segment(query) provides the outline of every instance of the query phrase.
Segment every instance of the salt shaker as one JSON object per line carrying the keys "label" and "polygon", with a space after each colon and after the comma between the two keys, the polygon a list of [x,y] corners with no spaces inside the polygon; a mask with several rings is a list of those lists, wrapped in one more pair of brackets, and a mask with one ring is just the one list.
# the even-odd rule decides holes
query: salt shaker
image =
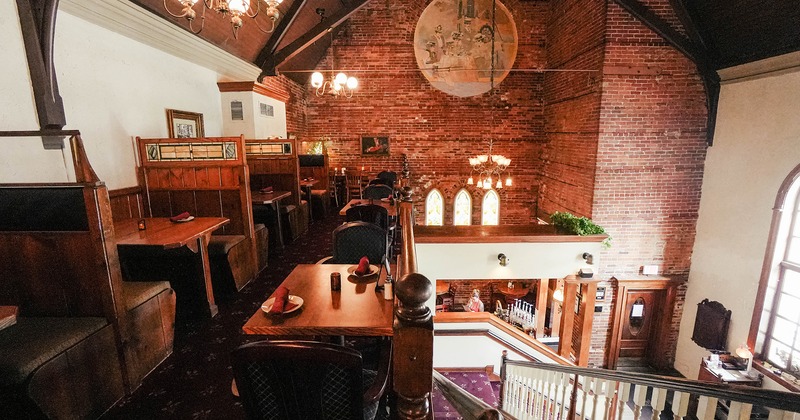
{"label": "salt shaker", "polygon": [[385,300],[393,300],[394,296],[393,297],[392,283],[392,279],[391,275],[387,275],[383,290]]}
{"label": "salt shaker", "polygon": [[332,272],[330,276],[331,286],[331,290],[334,291],[340,291],[341,289],[341,274],[338,272]]}

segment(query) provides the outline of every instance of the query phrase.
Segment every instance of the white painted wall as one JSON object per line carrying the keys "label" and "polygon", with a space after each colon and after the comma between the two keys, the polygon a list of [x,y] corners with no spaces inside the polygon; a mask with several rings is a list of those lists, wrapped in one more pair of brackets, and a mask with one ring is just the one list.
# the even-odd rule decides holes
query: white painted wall
{"label": "white painted wall", "polygon": [[[57,20],[55,47],[55,62],[60,91],[66,111],[67,128],[81,130],[89,159],[98,175],[112,189],[136,185],[134,137],[167,137],[166,108],[203,113],[206,136],[221,136],[221,116],[220,95],[216,84],[218,77],[217,73],[83,20],[60,10]],[[0,129],[36,130],[38,125],[15,2],[0,2],[0,36],[3,40],[4,59],[0,64],[3,76],[0,80]],[[43,158],[39,140],[32,139],[22,148],[19,141],[10,148],[0,148],[0,182],[65,181],[63,159],[59,152],[49,152],[50,157]],[[4,138],[3,145],[13,141]]]}
{"label": "white painted wall", "polygon": [[[564,243],[480,243],[452,244],[416,243],[418,271],[432,280],[451,279],[512,279],[561,278],[578,273],[580,268],[592,268],[600,266],[599,256],[602,246],[600,242],[568,242]],[[506,267],[500,266],[497,256],[502,252],[511,260]],[[594,255],[594,265],[587,265],[582,257],[583,252],[588,252]]]}
{"label": "white painted wall", "polygon": [[[268,97],[252,91],[245,91],[241,92],[221,92],[223,136],[237,136],[244,134],[246,139],[259,139],[275,137],[287,138],[286,109],[285,103],[273,98]],[[242,102],[243,120],[231,120],[231,104],[234,100]],[[273,106],[273,117],[261,115],[260,108],[261,103]]]}
{"label": "white painted wall", "polygon": [[728,339],[728,349],[732,351],[746,340],[750,323],[770,226],[773,205],[779,186],[792,169],[800,163],[800,66],[791,71],[758,79],[722,85],[714,145],[708,150],[697,229],[687,293],[677,349],[675,368],[687,377],[697,378],[701,358],[708,353],[691,341],[697,305],[704,298],[718,301],[733,312]]}

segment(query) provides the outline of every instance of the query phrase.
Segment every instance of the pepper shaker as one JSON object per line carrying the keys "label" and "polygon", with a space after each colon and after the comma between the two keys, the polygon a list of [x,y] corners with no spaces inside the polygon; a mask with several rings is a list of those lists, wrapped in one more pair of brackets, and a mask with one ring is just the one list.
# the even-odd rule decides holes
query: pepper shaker
{"label": "pepper shaker", "polygon": [[334,291],[340,291],[341,289],[341,274],[338,272],[332,272],[330,276],[331,286],[331,290]]}

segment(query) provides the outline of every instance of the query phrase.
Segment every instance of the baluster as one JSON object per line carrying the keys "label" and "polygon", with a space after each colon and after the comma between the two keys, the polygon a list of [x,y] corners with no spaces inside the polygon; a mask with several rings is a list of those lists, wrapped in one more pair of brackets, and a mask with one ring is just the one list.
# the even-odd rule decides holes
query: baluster
{"label": "baluster", "polygon": [[700,396],[699,399],[697,411],[696,416],[699,420],[713,420],[715,416],[716,412],[717,402],[717,398],[715,398],[704,396]]}
{"label": "baluster", "polygon": [[652,396],[651,405],[653,409],[653,413],[652,420],[658,420],[660,414],[664,409],[665,407],[667,390],[663,388],[653,388],[653,392]]}
{"label": "baluster", "polygon": [[687,415],[688,411],[688,406],[690,394],[676,391],[673,398],[672,409],[674,416],[674,420],[680,420]]}
{"label": "baluster", "polygon": [[582,418],[586,418],[587,410],[587,400],[589,393],[590,388],[595,378],[583,376],[582,378],[581,385],[582,398],[581,399],[581,409],[580,413]]}
{"label": "baluster", "polygon": [[536,376],[535,381],[533,385],[533,393],[531,401],[532,409],[528,412],[535,416],[539,418],[538,414],[543,413],[544,406],[544,402],[542,388],[543,390],[543,385],[547,371],[540,370]]}
{"label": "baluster", "polygon": [[729,410],[728,419],[731,420],[746,420],[750,419],[750,415],[752,410],[752,405],[750,404],[735,401],[731,401]]}
{"label": "baluster", "polygon": [[568,409],[567,395],[569,384],[569,375],[565,373],[561,373],[559,384],[558,391],[560,395],[560,405],[559,414],[557,419],[562,420],[567,413]]}
{"label": "baluster", "polygon": [[598,399],[598,395],[601,394],[601,390],[603,384],[600,379],[596,378],[592,382],[591,389],[592,395],[592,399],[591,420],[595,420],[596,418]]}
{"label": "baluster", "polygon": [[612,418],[612,409],[617,392],[618,382],[611,380],[606,380],[605,390],[606,398],[605,405],[604,420],[608,420]]}
{"label": "baluster", "polygon": [[624,411],[627,401],[629,397],[631,384],[624,381],[621,385],[618,395],[618,402],[619,406],[618,415],[618,420],[622,420]]}
{"label": "baluster", "polygon": [[785,412],[782,410],[774,409],[770,408],[770,412],[769,415],[768,420],[792,420],[796,417],[793,413],[789,412]]}
{"label": "baluster", "polygon": [[549,394],[552,398],[550,414],[549,418],[555,418],[557,414],[558,407],[557,403],[558,389],[558,382],[559,384],[561,374],[557,372],[553,373],[552,381],[549,387]]}
{"label": "baluster", "polygon": [[548,372],[545,383],[543,389],[544,400],[545,402],[542,418],[550,418],[553,411],[553,403],[551,389],[552,385],[555,380],[555,372]]}
{"label": "baluster", "polygon": [[646,400],[646,395],[648,387],[643,385],[635,385],[633,401],[635,406],[634,413],[634,420],[640,420],[642,408],[645,406]]}

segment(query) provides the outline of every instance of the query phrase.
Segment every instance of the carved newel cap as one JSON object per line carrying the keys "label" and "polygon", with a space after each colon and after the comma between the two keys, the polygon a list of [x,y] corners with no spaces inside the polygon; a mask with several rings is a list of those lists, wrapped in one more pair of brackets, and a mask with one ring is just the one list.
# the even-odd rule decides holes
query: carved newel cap
{"label": "carved newel cap", "polygon": [[398,311],[398,316],[408,321],[422,321],[431,316],[430,309],[426,306],[426,302],[430,299],[433,294],[433,286],[431,281],[423,275],[418,273],[410,273],[397,283],[396,288],[396,293],[401,305]]}

